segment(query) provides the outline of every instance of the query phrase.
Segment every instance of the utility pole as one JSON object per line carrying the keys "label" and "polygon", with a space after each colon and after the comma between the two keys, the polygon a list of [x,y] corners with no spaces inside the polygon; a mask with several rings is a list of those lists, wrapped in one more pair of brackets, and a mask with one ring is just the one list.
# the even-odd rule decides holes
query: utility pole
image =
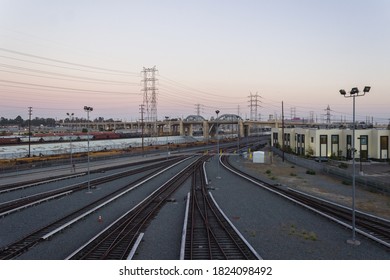
{"label": "utility pole", "polygon": [[[70,160],[71,172],[75,172],[75,167],[73,163],[72,152],[72,144],[73,128],[71,124],[70,132],[71,130],[69,138],[70,148]],[[73,121],[74,113],[66,113],[69,119],[69,122],[72,123],[73,123]]]}
{"label": "utility pole", "polygon": [[88,175],[88,192],[86,193],[91,193],[90,178],[90,135],[88,127],[89,121],[89,113],[93,111],[93,107],[85,106],[84,105],[84,110],[87,114],[87,157],[88,165],[87,163]]}
{"label": "utility pole", "polygon": [[141,121],[141,130],[142,146],[142,155],[144,155],[144,104],[142,104],[140,105]]}
{"label": "utility pole", "polygon": [[219,160],[220,156],[219,145],[219,130],[218,119],[218,115],[220,112],[221,111],[217,110],[215,111],[217,116],[216,121],[216,125],[217,125],[216,129],[217,139],[217,165],[218,163],[217,168],[217,177],[215,178],[220,179],[221,179],[220,174],[220,165]]}
{"label": "utility pole", "polygon": [[28,157],[31,157],[31,121],[32,111],[32,107],[28,107],[29,121],[29,134],[28,132],[29,136],[29,148]]}
{"label": "utility pole", "polygon": [[285,147],[284,142],[285,144],[284,126],[284,109],[283,100],[282,103],[282,161],[284,162],[285,157],[284,153]]}

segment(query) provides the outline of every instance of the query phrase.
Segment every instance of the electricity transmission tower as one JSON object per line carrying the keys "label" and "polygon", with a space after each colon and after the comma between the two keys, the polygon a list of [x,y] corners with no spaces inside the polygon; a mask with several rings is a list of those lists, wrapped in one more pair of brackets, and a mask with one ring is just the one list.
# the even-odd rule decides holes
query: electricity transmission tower
{"label": "electricity transmission tower", "polygon": [[326,123],[329,124],[331,123],[331,110],[329,104],[325,110],[326,110]]}
{"label": "electricity transmission tower", "polygon": [[249,104],[250,110],[250,120],[254,120],[257,121],[258,116],[258,112],[257,108],[261,106],[260,105],[259,103],[261,102],[258,98],[260,97],[256,91],[256,93],[254,96],[250,91],[250,96],[247,97],[251,98],[249,100],[250,106]]}
{"label": "electricity transmission tower", "polygon": [[143,94],[143,103],[146,115],[144,118],[144,120],[149,128],[149,133],[151,137],[148,137],[151,145],[156,139],[152,137],[158,136],[157,135],[157,92],[156,83],[157,79],[155,77],[157,70],[155,65],[153,68],[146,68],[144,67],[142,72],[143,76],[143,90],[142,88]]}
{"label": "electricity transmission tower", "polygon": [[201,115],[201,112],[203,112],[203,106],[205,105],[201,104],[197,103],[199,104],[195,104],[196,115],[199,116]]}
{"label": "electricity transmission tower", "polygon": [[156,122],[157,120],[157,92],[156,83],[157,79],[155,77],[157,70],[155,65],[153,68],[146,68],[144,67],[142,72],[143,76],[143,81],[142,79],[143,85],[143,105],[145,106],[146,114],[145,121],[148,122]]}
{"label": "electricity transmission tower", "polygon": [[142,146],[142,155],[144,155],[144,105],[142,104],[141,103],[140,107],[141,121],[140,119],[141,123],[141,130]]}

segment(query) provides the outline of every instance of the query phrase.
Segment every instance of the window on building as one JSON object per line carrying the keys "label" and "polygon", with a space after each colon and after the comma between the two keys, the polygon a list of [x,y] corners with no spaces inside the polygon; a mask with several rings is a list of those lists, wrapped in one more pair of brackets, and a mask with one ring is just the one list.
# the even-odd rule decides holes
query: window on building
{"label": "window on building", "polygon": [[331,143],[334,144],[339,144],[339,135],[332,135],[331,138]]}
{"label": "window on building", "polygon": [[367,145],[368,140],[368,136],[366,135],[361,135],[360,138],[360,144],[363,145]]}
{"label": "window on building", "polygon": [[347,135],[347,145],[352,145],[352,136],[351,135]]}
{"label": "window on building", "polygon": [[320,144],[327,144],[327,135],[320,135]]}
{"label": "window on building", "polygon": [[274,131],[273,136],[273,141],[274,147],[278,142],[278,133],[275,133]]}
{"label": "window on building", "polygon": [[381,136],[380,139],[380,149],[383,150],[387,150],[388,148],[388,136]]}

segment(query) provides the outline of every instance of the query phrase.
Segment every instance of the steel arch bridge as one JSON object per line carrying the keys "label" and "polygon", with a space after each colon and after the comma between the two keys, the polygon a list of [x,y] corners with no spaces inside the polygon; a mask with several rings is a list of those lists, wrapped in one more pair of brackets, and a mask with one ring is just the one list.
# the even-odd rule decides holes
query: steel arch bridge
{"label": "steel arch bridge", "polygon": [[203,117],[199,115],[191,115],[187,116],[184,120],[185,121],[192,121],[197,122],[203,121],[207,120]]}
{"label": "steel arch bridge", "polygon": [[237,122],[235,121],[244,120],[241,117],[235,114],[224,114],[220,116],[215,120],[228,121],[232,121]]}

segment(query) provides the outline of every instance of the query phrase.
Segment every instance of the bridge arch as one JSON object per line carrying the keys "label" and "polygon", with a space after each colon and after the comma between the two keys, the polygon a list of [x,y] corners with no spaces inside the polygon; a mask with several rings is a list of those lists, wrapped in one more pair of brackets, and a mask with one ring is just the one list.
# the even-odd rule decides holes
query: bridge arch
{"label": "bridge arch", "polygon": [[185,121],[203,121],[207,120],[203,117],[199,115],[191,115],[187,116],[184,120]]}
{"label": "bridge arch", "polygon": [[215,120],[228,121],[233,121],[244,120],[241,117],[235,114],[224,114],[220,116]]}

